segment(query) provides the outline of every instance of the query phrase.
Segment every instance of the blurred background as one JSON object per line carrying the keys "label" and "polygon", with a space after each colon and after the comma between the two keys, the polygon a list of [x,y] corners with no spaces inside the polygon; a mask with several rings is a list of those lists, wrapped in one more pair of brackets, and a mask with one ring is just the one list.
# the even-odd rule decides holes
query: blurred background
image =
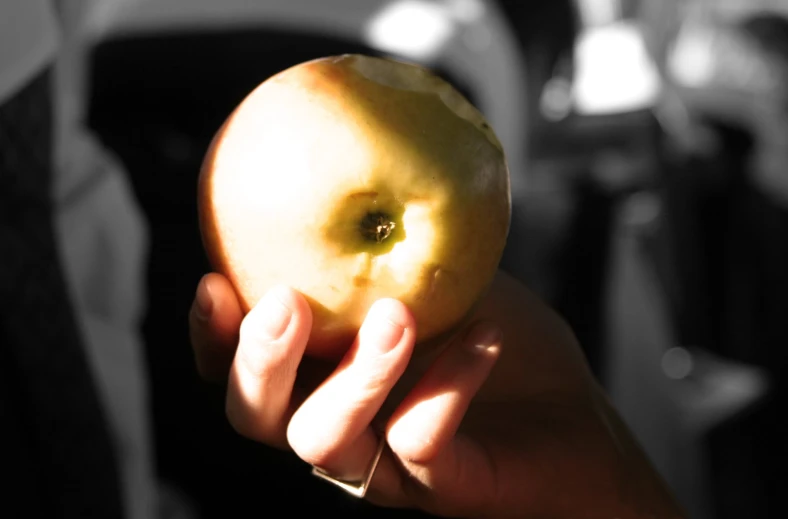
{"label": "blurred background", "polygon": [[[222,389],[201,383],[194,369],[188,340],[187,315],[197,281],[208,269],[197,228],[196,177],[209,140],[235,105],[257,84],[281,69],[318,56],[353,52],[392,56],[425,64],[455,84],[486,114],[507,150],[511,169],[514,206],[512,232],[502,265],[552,304],[572,325],[593,368],[645,448],[694,519],[782,518],[785,471],[785,374],[788,345],[788,61],[788,0],[131,0],[98,1],[87,19],[92,44],[89,59],[87,115],[90,129],[121,162],[148,229],[149,243],[144,275],[147,297],[142,329],[155,473],[171,489],[163,517],[238,518],[282,507],[291,515],[328,511],[350,517],[368,515],[370,509],[310,476],[305,464],[238,437],[225,422]],[[390,511],[379,516],[411,516],[415,514]]]}

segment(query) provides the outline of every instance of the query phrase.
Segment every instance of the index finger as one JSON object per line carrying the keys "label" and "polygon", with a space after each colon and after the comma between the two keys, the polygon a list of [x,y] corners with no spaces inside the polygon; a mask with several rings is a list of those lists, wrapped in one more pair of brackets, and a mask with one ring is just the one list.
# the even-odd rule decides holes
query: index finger
{"label": "index finger", "polygon": [[189,314],[189,332],[197,369],[202,378],[211,381],[221,381],[227,378],[238,344],[240,327],[244,316],[236,293],[230,281],[219,273],[209,273],[202,278],[198,286]]}

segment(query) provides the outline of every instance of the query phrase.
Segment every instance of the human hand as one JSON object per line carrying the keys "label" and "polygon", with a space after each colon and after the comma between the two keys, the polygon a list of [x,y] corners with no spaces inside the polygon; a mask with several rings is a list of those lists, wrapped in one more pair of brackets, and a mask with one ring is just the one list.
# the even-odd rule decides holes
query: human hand
{"label": "human hand", "polygon": [[512,278],[500,272],[469,324],[437,349],[414,345],[415,323],[407,307],[395,300],[381,300],[373,306],[347,354],[334,366],[304,356],[311,327],[310,307],[299,293],[285,287],[276,287],[245,317],[228,279],[211,273],[200,282],[189,319],[197,367],[204,379],[227,380],[226,414],[231,424],[242,436],[292,452],[337,479],[363,480],[383,436],[387,444],[371,480],[366,499],[383,506],[417,508],[432,514],[450,517],[663,518],[681,518],[683,514],[594,381],[570,331],[556,315]]}

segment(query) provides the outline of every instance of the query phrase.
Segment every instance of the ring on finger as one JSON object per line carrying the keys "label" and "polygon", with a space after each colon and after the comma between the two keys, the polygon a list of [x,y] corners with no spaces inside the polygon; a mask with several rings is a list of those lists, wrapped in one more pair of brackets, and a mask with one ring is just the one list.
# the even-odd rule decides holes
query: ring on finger
{"label": "ring on finger", "polygon": [[362,480],[358,481],[347,481],[338,479],[331,476],[324,470],[316,466],[312,466],[312,475],[331,483],[352,495],[359,498],[364,498],[386,446],[386,442],[385,435],[381,435],[375,454]]}

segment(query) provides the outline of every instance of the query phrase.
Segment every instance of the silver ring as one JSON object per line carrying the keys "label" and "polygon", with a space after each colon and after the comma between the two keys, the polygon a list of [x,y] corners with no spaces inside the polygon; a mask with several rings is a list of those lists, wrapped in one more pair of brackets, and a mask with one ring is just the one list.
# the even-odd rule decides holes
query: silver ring
{"label": "silver ring", "polygon": [[369,485],[376,470],[386,445],[385,435],[382,435],[377,448],[376,452],[364,477],[361,481],[349,481],[341,480],[331,477],[327,472],[315,466],[312,467],[312,475],[331,483],[357,498],[364,498],[368,489]]}

